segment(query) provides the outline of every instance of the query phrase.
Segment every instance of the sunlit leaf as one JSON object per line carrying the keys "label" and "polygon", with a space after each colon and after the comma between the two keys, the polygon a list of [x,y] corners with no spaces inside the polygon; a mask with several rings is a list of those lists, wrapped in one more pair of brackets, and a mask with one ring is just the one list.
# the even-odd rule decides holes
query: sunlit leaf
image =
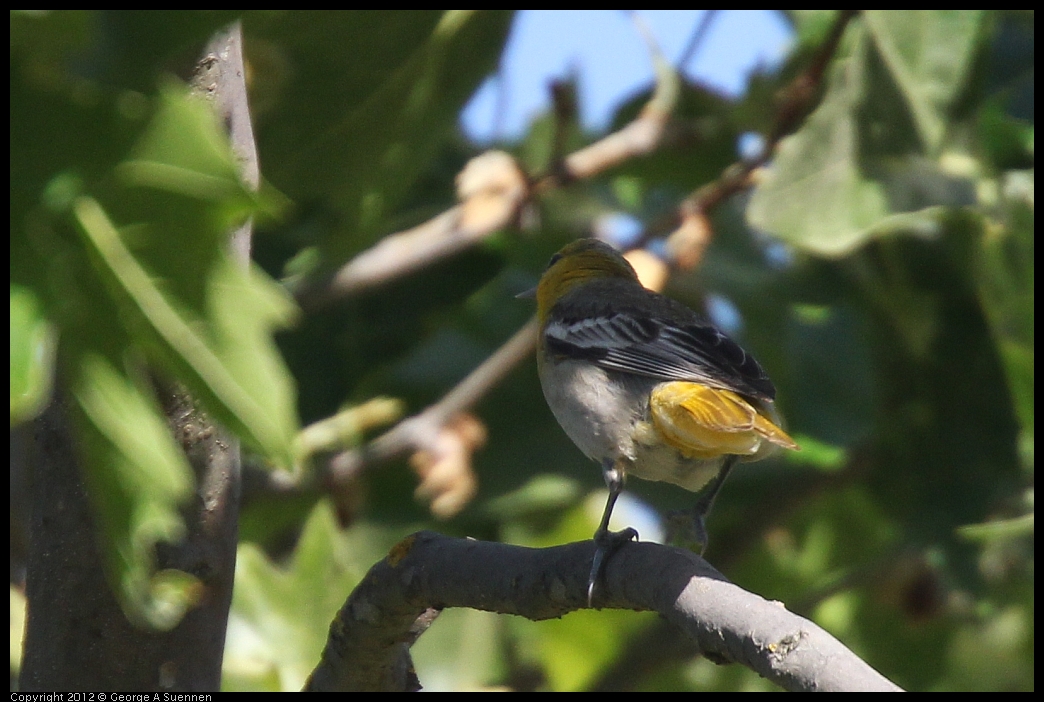
{"label": "sunlit leaf", "polygon": [[52,382],[55,344],[57,340],[54,327],[43,315],[39,302],[33,292],[26,288],[12,283],[10,295],[10,317],[11,337],[10,360],[10,383],[11,425],[15,424],[30,418],[42,410],[49,396]]}
{"label": "sunlit leaf", "polygon": [[242,683],[258,677],[278,680],[278,690],[300,690],[308,675],[318,662],[334,615],[371,564],[379,560],[401,534],[392,535],[362,528],[343,533],[338,529],[331,506],[325,501],[316,505],[305,523],[292,558],[285,566],[275,564],[255,544],[240,545],[236,568],[236,579],[224,669]]}
{"label": "sunlit leaf", "polygon": [[884,62],[888,67],[907,104],[927,153],[935,153],[942,141],[950,116],[950,110],[965,85],[980,37],[980,28],[986,12],[979,10],[958,10],[880,11],[868,10],[862,16]]}
{"label": "sunlit leaf", "polygon": [[[162,95],[161,106],[131,158],[117,169],[126,185],[111,214],[97,201],[83,197],[74,207],[80,229],[95,256],[95,264],[112,294],[121,322],[204,403],[216,418],[277,464],[288,468],[294,465],[292,442],[297,426],[292,384],[270,337],[272,329],[289,324],[295,309],[285,292],[257,269],[245,269],[233,262],[225,247],[229,228],[250,214],[255,199],[239,181],[231,151],[205,104],[190,98],[184,90],[171,86]],[[121,232],[112,218],[121,217],[127,224]]]}
{"label": "sunlit leaf", "polygon": [[193,475],[184,455],[175,443],[154,400],[108,359],[93,353],[80,358],[79,371],[73,382],[72,393],[82,449],[84,477],[103,533],[102,552],[118,596],[129,618],[139,624],[168,629],[177,623],[191,599],[176,593],[185,591],[183,581],[173,589],[162,586],[170,577],[154,583],[154,546],[159,541],[178,542],[185,530],[178,508],[192,491]]}

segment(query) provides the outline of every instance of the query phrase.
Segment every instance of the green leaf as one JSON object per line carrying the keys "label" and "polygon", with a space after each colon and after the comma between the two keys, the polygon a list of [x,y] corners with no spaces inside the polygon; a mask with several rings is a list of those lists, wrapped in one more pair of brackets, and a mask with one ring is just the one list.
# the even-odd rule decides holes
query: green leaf
{"label": "green leaf", "polygon": [[107,278],[117,303],[125,313],[134,332],[159,356],[220,420],[264,454],[284,467],[293,466],[292,440],[296,430],[291,385],[271,343],[264,333],[277,322],[287,322],[293,309],[281,290],[257,271],[243,271],[224,254],[213,260],[208,277],[201,286],[206,308],[194,311],[181,300],[167,296],[126,246],[102,207],[92,198],[80,198],[74,208],[85,239],[97,255],[103,277]]}
{"label": "green leaf", "polygon": [[455,125],[460,109],[496,64],[513,16],[510,11],[448,11],[441,15],[422,12],[368,11],[322,15],[320,19],[307,13],[291,13],[269,23],[247,24],[248,34],[265,39],[250,52],[264,57],[271,70],[260,78],[272,114],[268,130],[262,117],[259,138],[261,156],[272,182],[298,200],[314,199],[318,193],[343,214],[344,231],[324,244],[336,260],[372,241],[385,221],[430,162]]}
{"label": "green leaf", "polygon": [[[241,185],[231,150],[208,106],[181,87],[167,85],[153,106],[140,94],[149,123],[112,114],[113,96],[97,95],[91,111],[63,103],[60,96],[25,90],[20,94],[31,107],[49,106],[51,141],[39,138],[25,114],[18,133],[28,140],[18,173],[24,173],[12,237],[12,276],[40,297],[40,305],[61,335],[60,358],[72,397],[87,491],[97,513],[106,573],[129,619],[143,626],[172,627],[199,594],[197,584],[181,575],[155,572],[154,547],[158,541],[177,540],[184,529],[177,507],[192,488],[192,475],[145,382],[136,376],[147,363],[176,375],[214,417],[274,461],[292,466],[296,420],[292,385],[270,338],[272,328],[289,320],[294,308],[281,288],[255,270],[244,270],[226,254],[228,231],[256,211],[260,199]],[[12,417],[29,415],[45,392],[47,336],[42,315],[12,286]],[[136,139],[131,158],[120,163]]]}
{"label": "green leaf", "polygon": [[449,691],[457,692],[482,690],[503,680],[504,672],[502,649],[503,617],[497,613],[463,608],[443,609],[434,625],[410,648],[418,676],[427,692]]}
{"label": "green leaf", "polygon": [[176,624],[192,601],[192,584],[185,573],[176,579],[154,572],[154,546],[159,541],[174,542],[184,535],[184,525],[177,507],[192,493],[193,475],[185,457],[174,441],[160,411],[147,391],[117,368],[109,358],[91,352],[80,357],[78,371],[70,386],[79,431],[85,481],[103,533],[102,550],[108,575],[130,621],[166,630]]}
{"label": "green leaf", "polygon": [[650,612],[640,613],[621,610],[579,610],[561,618],[533,624],[531,629],[540,631],[539,659],[544,665],[550,689],[557,691],[574,691],[588,689],[597,676],[611,667],[625,649],[627,642],[639,637],[642,630],[653,625],[658,616]]}
{"label": "green leaf", "polygon": [[53,325],[46,319],[36,296],[30,289],[12,283],[10,287],[10,320],[11,336],[10,359],[10,387],[11,421],[12,426],[33,417],[41,411],[49,398],[53,375],[54,355],[57,338]]}
{"label": "green leaf", "polygon": [[57,88],[82,91],[86,89],[84,74],[106,85],[143,91],[153,90],[158,73],[184,61],[186,51],[192,51],[217,30],[235,20],[241,10],[160,10],[143,8],[114,10],[49,10],[12,11],[10,18],[12,55],[17,56],[22,66],[33,79]]}
{"label": "green leaf", "polygon": [[[75,216],[92,261],[111,295],[113,308],[97,302],[95,314],[114,314],[120,324],[203,403],[215,418],[276,464],[288,468],[295,464],[292,444],[297,428],[293,385],[270,336],[275,328],[289,324],[296,310],[286,293],[256,268],[243,269],[225,252],[228,232],[254,210],[255,198],[239,181],[231,150],[205,103],[189,97],[185,89],[169,86],[161,94],[159,109],[130,159],[116,167],[124,186],[106,199],[115,203],[106,209],[98,200],[82,196],[74,205]],[[128,224],[120,230],[113,220],[122,220]]]}
{"label": "green leaf", "polygon": [[936,153],[942,142],[949,118],[950,109],[965,86],[980,38],[981,28],[986,12],[981,10],[867,11],[863,13],[865,23],[878,51],[905,100],[927,153]]}
{"label": "green leaf", "polygon": [[236,577],[224,666],[226,681],[230,676],[234,686],[252,687],[263,679],[274,685],[267,689],[300,690],[305,680],[317,663],[327,637],[332,619],[351,591],[373,563],[380,559],[402,534],[388,534],[359,527],[343,533],[339,531],[331,505],[324,501],[316,505],[305,523],[294,553],[285,567],[275,564],[254,544],[241,544],[237,558]]}
{"label": "green leaf", "polygon": [[1034,378],[1034,213],[1033,202],[1034,182],[1032,172],[1012,172],[1007,174],[999,212],[1001,220],[986,223],[975,273],[979,298],[994,337],[1006,375],[1016,414],[1022,429],[1022,453],[1032,466],[1035,397]]}
{"label": "green leaf", "polygon": [[[975,192],[971,180],[963,174],[951,175],[929,158],[919,128],[919,118],[866,33],[857,26],[853,54],[833,65],[824,99],[799,131],[781,142],[777,156],[753,196],[747,214],[751,225],[769,232],[802,249],[824,256],[843,256],[874,237],[906,232],[928,237],[939,235],[945,208],[975,203]],[[937,126],[928,127],[934,136]]]}

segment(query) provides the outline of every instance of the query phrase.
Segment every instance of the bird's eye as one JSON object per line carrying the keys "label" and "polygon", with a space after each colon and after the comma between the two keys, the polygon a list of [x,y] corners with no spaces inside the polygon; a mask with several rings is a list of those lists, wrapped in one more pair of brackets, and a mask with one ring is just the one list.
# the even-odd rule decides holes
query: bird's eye
{"label": "bird's eye", "polygon": [[563,257],[560,253],[555,253],[550,259],[547,265],[547,269],[549,269]]}

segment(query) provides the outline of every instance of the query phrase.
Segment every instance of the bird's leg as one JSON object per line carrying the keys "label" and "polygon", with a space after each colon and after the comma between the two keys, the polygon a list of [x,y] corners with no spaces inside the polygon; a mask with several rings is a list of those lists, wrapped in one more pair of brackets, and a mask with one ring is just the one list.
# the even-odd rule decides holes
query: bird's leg
{"label": "bird's leg", "polygon": [[669,531],[673,532],[667,541],[677,543],[681,542],[703,556],[709,541],[709,535],[706,526],[706,520],[724,483],[738,458],[736,455],[727,455],[717,475],[699,493],[695,505],[690,509],[671,515]]}
{"label": "bird's leg", "polygon": [[621,544],[638,537],[637,531],[629,527],[619,532],[610,532],[608,527],[612,511],[616,502],[624,487],[624,473],[610,460],[602,461],[603,476],[609,491],[609,495],[600,524],[594,535],[596,549],[592,562],[588,586],[588,607],[592,605],[593,592],[603,564],[612,551]]}

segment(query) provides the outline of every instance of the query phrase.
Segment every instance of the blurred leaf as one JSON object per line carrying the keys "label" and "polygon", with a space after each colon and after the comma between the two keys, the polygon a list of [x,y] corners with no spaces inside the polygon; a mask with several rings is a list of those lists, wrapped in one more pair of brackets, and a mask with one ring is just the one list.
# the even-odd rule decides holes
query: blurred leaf
{"label": "blurred leaf", "polygon": [[54,327],[43,315],[38,299],[30,289],[12,283],[10,287],[10,317],[11,337],[10,360],[10,385],[11,425],[30,419],[41,411],[49,399],[53,377],[54,355],[57,340]]}
{"label": "blurred leaf", "polygon": [[25,594],[12,583],[9,587],[10,645],[10,669],[12,677],[18,675],[22,664],[22,645],[24,640],[27,603]]}
{"label": "blurred leaf", "polygon": [[[101,272],[108,280],[117,305],[128,315],[134,331],[222,421],[281,466],[293,467],[292,441],[294,428],[292,392],[276,355],[265,347],[267,326],[287,319],[290,305],[271,283],[267,283],[256,273],[250,279],[228,257],[215,262],[207,288],[210,319],[192,317],[177,300],[169,300],[123,244],[116,229],[96,201],[85,198],[77,202],[76,213],[83,232],[100,260]],[[200,328],[200,322],[210,322],[210,329]]]}
{"label": "blurred leaf", "polygon": [[976,276],[979,297],[998,348],[1023,434],[1023,442],[1030,442],[1030,446],[1022,446],[1023,455],[1032,456],[1032,444],[1034,433],[1035,378],[1034,367],[1034,179],[1030,172],[1012,172],[1007,175],[1002,198],[1001,220],[987,223],[981,239],[981,248]]}
{"label": "blurred leaf", "polygon": [[488,501],[483,510],[499,521],[517,520],[533,514],[556,511],[576,504],[581,496],[580,486],[575,481],[560,475],[548,474],[539,474],[530,479],[527,483],[518,489]]}
{"label": "blurred leaf", "polygon": [[623,651],[627,641],[657,620],[658,615],[617,610],[580,610],[559,619],[536,623],[530,623],[540,636],[538,646],[539,656],[547,675],[549,689],[553,691],[575,691],[588,689],[590,685]]}
{"label": "blurred leaf", "polygon": [[836,21],[839,10],[784,10],[783,12],[792,25],[796,34],[795,39],[799,46],[806,48],[818,48],[829,34]]}
{"label": "blurred leaf", "polygon": [[935,154],[942,142],[950,116],[950,109],[964,88],[980,38],[980,32],[986,11],[972,10],[868,11],[863,12],[864,20],[878,51],[904,98],[927,154]]}
{"label": "blurred leaf", "polygon": [[1033,125],[1024,121],[1015,119],[1005,113],[999,101],[992,100],[984,104],[979,115],[979,135],[994,167],[1001,171],[1028,168],[1033,166],[1035,129]]}
{"label": "blurred leaf", "polygon": [[[100,519],[106,572],[131,621],[161,628],[173,627],[198,594],[197,584],[171,573],[155,573],[154,543],[178,539],[184,528],[177,508],[192,488],[192,475],[153,399],[143,371],[147,358],[180,378],[216,418],[274,461],[290,467],[296,423],[293,390],[270,338],[272,326],[288,322],[294,308],[283,291],[257,271],[246,271],[225,253],[228,229],[254,212],[259,199],[240,184],[231,150],[207,105],[189,97],[186,88],[164,87],[154,113],[149,100],[139,95],[152,119],[141,136],[139,119],[126,119],[104,98],[86,111],[28,91],[27,106],[47,103],[62,116],[53,126],[66,151],[52,150],[26,120],[19,133],[30,141],[18,159],[46,158],[30,167],[13,216],[12,274],[36,292],[61,335],[60,359],[73,395],[88,493]],[[133,156],[113,171],[130,138],[142,136]]]}
{"label": "blurred leaf", "polygon": [[785,460],[790,463],[810,465],[824,472],[835,472],[844,468],[848,458],[848,453],[844,448],[824,443],[806,435],[794,435],[795,442],[801,447],[801,452],[792,452],[784,454]]}
{"label": "blurred leaf", "polygon": [[66,62],[76,54],[87,49],[93,36],[95,12],[84,10],[56,11],[38,10],[12,10],[10,14],[10,47],[12,56],[17,56],[27,74],[40,81],[61,79],[62,75],[67,69]]}
{"label": "blurred leaf", "polygon": [[171,86],[161,96],[161,106],[132,158],[117,169],[129,187],[118,200],[117,213],[132,225],[119,232],[99,202],[83,197],[75,206],[78,223],[115,304],[122,323],[213,412],[216,418],[279,466],[294,466],[292,443],[297,428],[292,384],[269,335],[274,327],[288,324],[295,310],[285,292],[256,269],[244,271],[224,250],[228,229],[248,215],[254,198],[238,180],[231,150],[205,104]]}
{"label": "blurred leaf", "polygon": [[[962,175],[950,175],[933,162],[920,130],[927,130],[932,140],[942,128],[923,100],[912,105],[867,33],[857,26],[852,55],[834,62],[823,101],[798,132],[780,142],[779,152],[750,202],[747,216],[752,225],[772,233],[799,248],[824,256],[841,256],[864,244],[870,238],[895,233],[914,233],[928,238],[940,234],[943,208],[975,203],[975,194],[970,181]],[[877,29],[874,38],[879,46],[893,25],[888,22]],[[946,95],[935,96],[940,100],[960,88],[948,84]],[[951,57],[956,62],[967,61],[963,54]],[[930,52],[927,43],[917,49]]]}
{"label": "blurred leaf", "polygon": [[481,691],[504,674],[500,639],[503,626],[503,617],[497,613],[461,608],[443,610],[430,628],[411,649],[418,675],[426,692],[449,691]]}
{"label": "blurred leaf", "polygon": [[172,438],[164,418],[149,393],[117,369],[108,358],[90,352],[81,357],[71,389],[79,427],[85,482],[104,534],[102,552],[107,572],[130,621],[166,630],[177,624],[192,598],[186,594],[191,585],[183,582],[170,590],[171,579],[155,573],[154,546],[159,541],[176,542],[184,535],[184,526],[178,508],[191,493],[194,477],[185,457]]}
{"label": "blurred leaf", "polygon": [[1010,604],[986,619],[973,619],[961,623],[945,652],[948,659],[950,676],[944,683],[948,689],[1014,691],[1030,692],[1034,689],[1035,667],[1032,661],[1035,642],[1032,607]]}
{"label": "blurred leaf", "polygon": [[989,26],[992,30],[988,39],[988,50],[985,63],[983,93],[988,99],[997,99],[1003,103],[1005,112],[1014,118],[1032,123],[1034,119],[1035,109],[1035,12],[1010,10],[991,13]]}
{"label": "blurred leaf", "polygon": [[171,71],[176,60],[190,60],[194,53],[212,33],[236,19],[239,11],[191,10],[160,11],[148,9],[93,10],[24,10],[11,12],[11,48],[30,80],[53,88],[82,90],[86,87],[85,74],[109,87],[142,91],[153,90],[159,70]]}
{"label": "blurred leaf", "polygon": [[293,77],[276,78],[280,92],[267,119],[262,119],[259,137],[261,156],[274,183],[300,201],[328,198],[343,214],[343,230],[323,243],[335,263],[373,240],[381,224],[391,215],[418,176],[423,172],[456,122],[459,110],[495,65],[512,20],[511,11],[447,11],[440,16],[422,12],[358,11],[346,13],[292,13],[247,28],[268,43],[258,49],[269,52],[268,64],[283,66]]}
{"label": "blurred leaf", "polygon": [[223,669],[228,680],[222,687],[254,688],[260,681],[279,682],[274,689],[282,691],[299,690],[318,661],[335,614],[372,563],[380,559],[403,533],[391,534],[361,527],[344,533],[339,531],[329,502],[322,501],[310,512],[292,557],[285,567],[272,563],[260,549],[252,544],[241,544],[236,566],[236,579]]}

